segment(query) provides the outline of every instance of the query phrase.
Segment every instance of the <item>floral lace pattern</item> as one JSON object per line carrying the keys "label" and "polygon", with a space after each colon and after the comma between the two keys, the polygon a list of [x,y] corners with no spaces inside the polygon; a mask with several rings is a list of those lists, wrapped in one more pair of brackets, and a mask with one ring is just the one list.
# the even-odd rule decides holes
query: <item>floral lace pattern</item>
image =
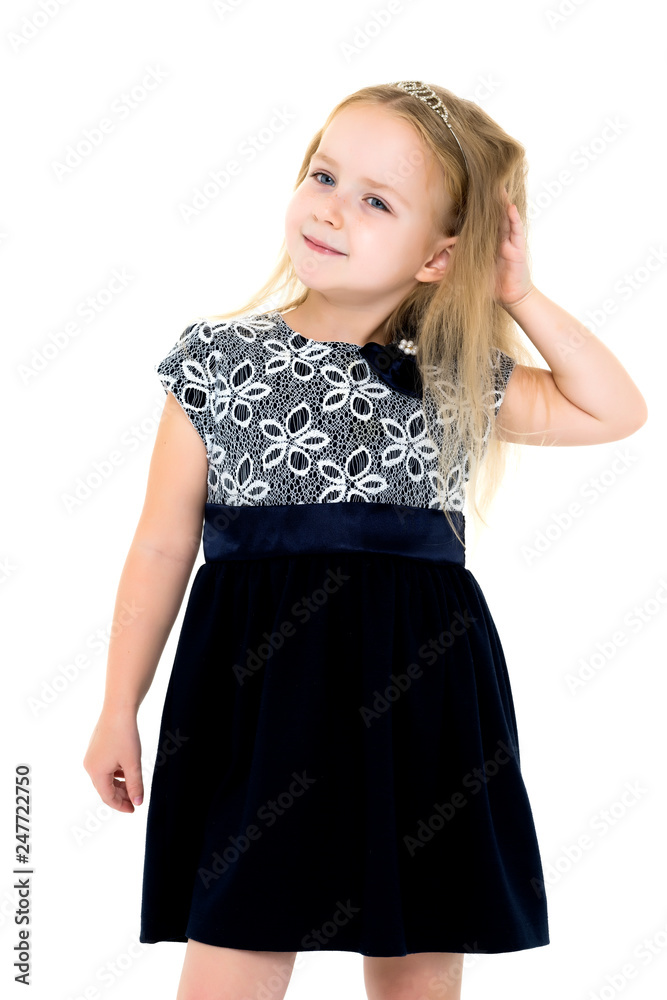
{"label": "floral lace pattern", "polygon": [[[200,319],[186,328],[166,356],[154,367],[166,392],[173,393],[205,444],[208,462],[208,502],[237,506],[345,502],[381,502],[418,507],[441,507],[437,494],[444,491],[446,509],[463,511],[469,461],[460,448],[458,461],[443,484],[437,471],[438,445],[428,436],[421,398],[396,388],[372,362],[376,352],[344,341],[314,342],[291,329],[277,311],[217,322]],[[500,351],[494,365],[496,387],[493,404],[496,415],[516,361]],[[445,431],[440,417],[435,425]]]}

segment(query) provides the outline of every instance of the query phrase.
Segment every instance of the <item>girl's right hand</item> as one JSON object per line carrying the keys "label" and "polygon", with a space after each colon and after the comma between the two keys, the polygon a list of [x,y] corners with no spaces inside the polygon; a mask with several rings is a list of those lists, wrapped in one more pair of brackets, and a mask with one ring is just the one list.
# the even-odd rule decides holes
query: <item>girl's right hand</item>
{"label": "girl's right hand", "polygon": [[141,804],[144,792],[141,765],[141,746],[136,717],[130,714],[110,712],[103,710],[92,735],[83,761],[83,765],[104,803],[121,812],[135,812],[135,805]]}

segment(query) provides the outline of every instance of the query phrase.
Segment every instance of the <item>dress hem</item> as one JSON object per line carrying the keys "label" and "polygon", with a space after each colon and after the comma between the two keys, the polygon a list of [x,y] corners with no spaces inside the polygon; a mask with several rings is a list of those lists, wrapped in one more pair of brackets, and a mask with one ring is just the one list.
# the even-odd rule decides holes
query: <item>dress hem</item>
{"label": "dress hem", "polygon": [[[218,940],[204,940],[208,935],[203,934],[199,936],[175,933],[168,931],[139,935],[139,942],[145,944],[154,944],[162,942],[187,943],[190,939],[214,946],[253,951],[272,951],[290,953],[294,952],[333,951],[359,954],[369,957],[403,957],[408,954],[431,953],[482,954],[501,954],[521,951],[548,946],[551,942],[549,934],[543,924],[525,923],[521,925],[530,933],[526,940],[519,942],[500,944],[490,947],[474,949],[469,943],[450,946],[439,942],[433,947],[411,948],[401,952],[379,952],[357,947],[340,945],[336,947],[320,946],[305,948],[300,941],[299,946],[290,948],[260,947],[253,947],[238,943],[238,939],[233,939],[235,943],[224,943]],[[478,940],[473,936],[476,945]]]}

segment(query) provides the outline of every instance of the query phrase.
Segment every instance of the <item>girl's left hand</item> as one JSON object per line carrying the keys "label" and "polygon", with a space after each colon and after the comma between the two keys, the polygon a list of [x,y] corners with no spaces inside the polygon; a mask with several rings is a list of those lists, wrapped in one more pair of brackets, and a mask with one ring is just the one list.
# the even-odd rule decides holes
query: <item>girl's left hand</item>
{"label": "girl's left hand", "polygon": [[510,203],[507,191],[503,184],[502,195],[507,213],[503,221],[501,236],[496,265],[494,297],[500,305],[515,303],[533,288],[527,262],[526,245],[522,222],[516,205]]}

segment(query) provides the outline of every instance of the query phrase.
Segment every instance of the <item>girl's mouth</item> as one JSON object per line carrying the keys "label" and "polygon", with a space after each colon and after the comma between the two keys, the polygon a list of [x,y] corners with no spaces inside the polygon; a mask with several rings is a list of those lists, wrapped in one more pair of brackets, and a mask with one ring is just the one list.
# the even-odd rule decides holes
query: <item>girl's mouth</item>
{"label": "girl's mouth", "polygon": [[326,247],[320,245],[314,242],[304,235],[304,239],[308,247],[314,251],[326,255],[336,255],[345,256],[342,252]]}

